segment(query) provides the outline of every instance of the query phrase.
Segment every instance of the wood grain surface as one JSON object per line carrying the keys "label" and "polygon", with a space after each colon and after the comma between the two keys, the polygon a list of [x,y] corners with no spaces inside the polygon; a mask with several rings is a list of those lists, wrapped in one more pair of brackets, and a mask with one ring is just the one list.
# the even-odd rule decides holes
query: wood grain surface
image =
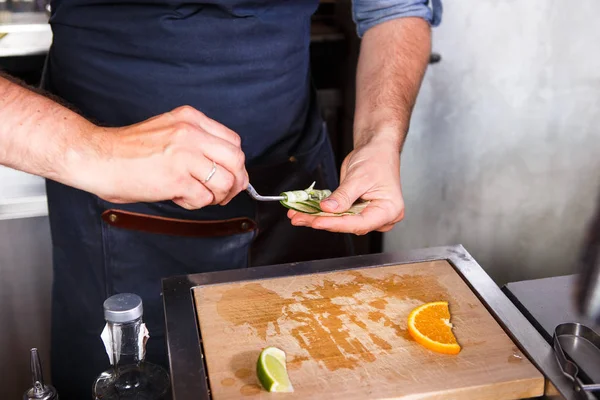
{"label": "wood grain surface", "polygon": [[[217,400],[246,398],[269,399],[514,399],[543,395],[544,378],[519,350],[447,261],[429,262],[198,287],[194,290],[212,397]],[[408,315],[413,308],[425,302],[442,300],[449,301],[455,335],[463,350],[456,356],[432,353],[412,340],[406,329]],[[295,390],[292,394],[272,394],[261,389],[256,376],[255,367],[260,350],[268,346],[277,346],[286,352],[288,371]]]}

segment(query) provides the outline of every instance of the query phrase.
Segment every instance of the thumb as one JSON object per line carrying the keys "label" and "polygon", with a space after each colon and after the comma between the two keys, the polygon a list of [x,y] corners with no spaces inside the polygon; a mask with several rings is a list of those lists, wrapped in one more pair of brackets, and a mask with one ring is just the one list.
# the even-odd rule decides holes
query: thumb
{"label": "thumb", "polygon": [[351,180],[346,180],[328,197],[320,203],[322,210],[326,212],[346,212],[352,205],[364,192],[361,188],[361,186],[358,181],[349,179]]}

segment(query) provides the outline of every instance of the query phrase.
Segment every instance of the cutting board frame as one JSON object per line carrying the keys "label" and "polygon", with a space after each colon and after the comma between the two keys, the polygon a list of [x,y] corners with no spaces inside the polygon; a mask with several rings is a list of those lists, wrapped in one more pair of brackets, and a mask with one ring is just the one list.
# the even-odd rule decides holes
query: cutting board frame
{"label": "cutting board frame", "polygon": [[462,245],[428,248],[395,253],[387,253],[260,267],[204,273],[167,278],[163,280],[163,300],[165,312],[166,336],[171,375],[172,391],[173,400],[210,400],[211,398],[200,331],[197,318],[193,289],[200,286],[322,273],[441,260],[447,261],[475,294],[512,340],[545,377],[548,397],[557,391],[564,399],[577,399],[572,384],[561,372],[556,361],[551,347],[466,250]]}

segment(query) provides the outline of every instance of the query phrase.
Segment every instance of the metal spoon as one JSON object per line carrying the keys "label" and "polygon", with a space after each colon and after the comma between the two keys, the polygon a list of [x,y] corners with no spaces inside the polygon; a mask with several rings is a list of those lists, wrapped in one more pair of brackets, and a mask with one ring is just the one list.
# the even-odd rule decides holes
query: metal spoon
{"label": "metal spoon", "polygon": [[252,198],[258,201],[281,201],[287,199],[283,196],[263,196],[258,194],[251,184],[248,184],[248,186],[246,190],[250,195]]}

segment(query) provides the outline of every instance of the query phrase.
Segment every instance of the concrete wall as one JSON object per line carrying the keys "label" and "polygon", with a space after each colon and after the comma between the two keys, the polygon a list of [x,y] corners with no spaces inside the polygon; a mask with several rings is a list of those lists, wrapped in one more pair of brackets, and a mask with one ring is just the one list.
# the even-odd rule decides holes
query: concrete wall
{"label": "concrete wall", "polygon": [[405,220],[385,236],[385,251],[462,243],[498,283],[571,273],[585,226],[591,216],[600,184],[600,27],[593,17],[600,15],[600,2],[596,0],[566,1],[446,0],[443,24],[434,31],[434,50],[442,55],[442,61],[428,70],[413,118],[402,161],[402,179],[407,210]]}

